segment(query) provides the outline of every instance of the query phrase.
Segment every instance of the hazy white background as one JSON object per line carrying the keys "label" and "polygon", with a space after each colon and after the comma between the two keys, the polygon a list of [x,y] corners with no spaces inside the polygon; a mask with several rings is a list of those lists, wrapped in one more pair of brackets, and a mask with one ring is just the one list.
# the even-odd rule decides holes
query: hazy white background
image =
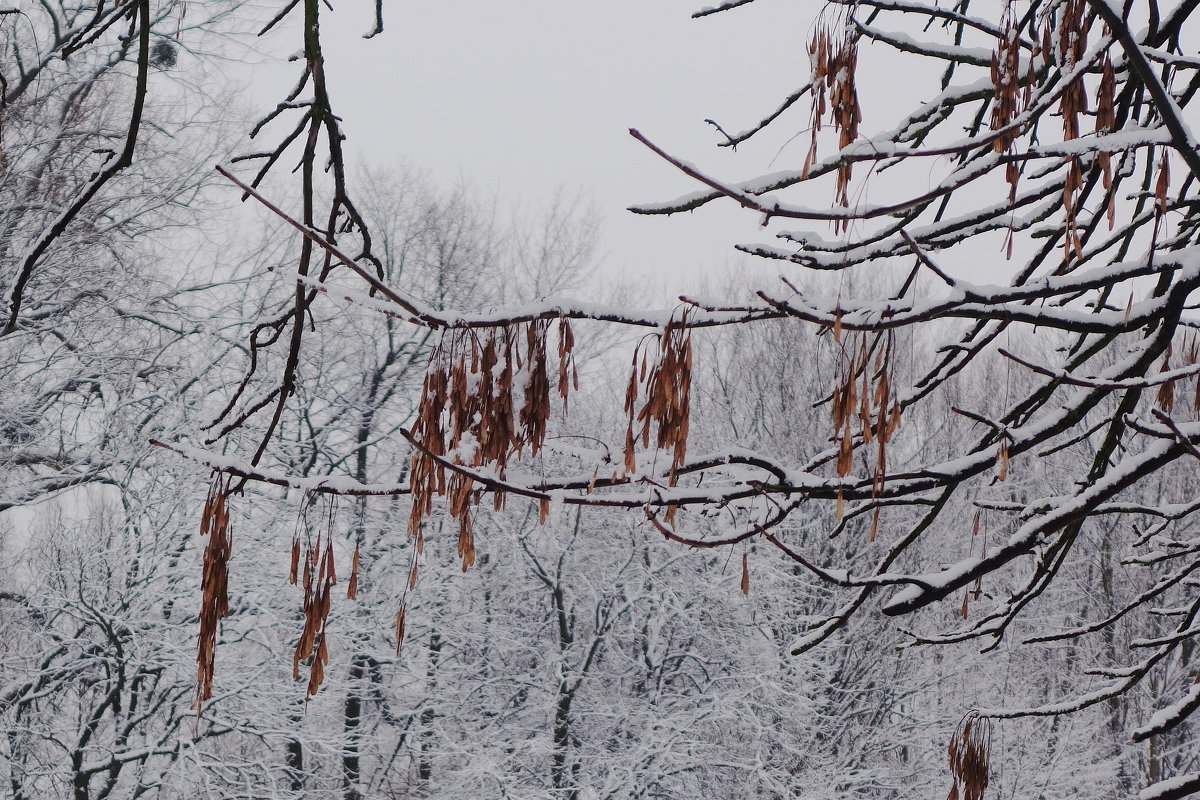
{"label": "hazy white background", "polygon": [[[676,155],[727,179],[743,178],[801,163],[808,137],[781,142],[807,125],[807,103],[799,103],[770,142],[743,145],[736,154],[715,146],[721,136],[702,120],[713,117],[732,133],[753,125],[809,75],[806,49],[815,5],[767,0],[728,13],[692,20],[689,15],[702,5],[692,0],[609,0],[603,4],[537,0],[503,4],[482,0],[417,0],[387,7],[385,33],[369,41],[360,38],[371,22],[369,10],[338,5],[324,31],[335,106],[345,120],[350,157],[383,164],[399,159],[430,170],[442,183],[462,179],[531,210],[549,201],[556,189],[587,193],[601,216],[601,256],[606,274],[638,280],[639,285],[668,296],[695,285],[695,276],[743,258],[731,248],[735,242],[767,239],[754,215],[735,210],[730,203],[673,218],[636,216],[624,209],[633,203],[671,199],[700,187],[627,134],[633,126]],[[763,262],[752,269],[773,276],[778,267]]]}
{"label": "hazy white background", "polygon": [[[689,214],[647,217],[626,211],[629,205],[673,199],[703,188],[627,134],[632,126],[676,156],[725,181],[801,167],[809,145],[810,106],[804,97],[761,135],[733,150],[716,146],[723,137],[703,120],[711,117],[732,135],[756,124],[810,76],[807,46],[821,4],[764,0],[717,15],[692,20],[702,0],[613,0],[594,4],[549,0],[502,4],[480,0],[414,0],[385,8],[385,32],[367,41],[362,35],[373,23],[373,3],[343,1],[323,17],[323,39],[335,108],[344,120],[349,162],[385,166],[399,161],[428,171],[442,186],[461,181],[533,215],[560,191],[592,201],[600,220],[600,275],[637,287],[643,303],[658,305],[734,272],[740,282],[768,286],[787,265],[744,256],[733,249],[735,243],[773,242],[779,228],[808,228],[826,237],[835,236],[828,225],[776,221],[764,231],[758,216],[721,201]],[[901,57],[889,47],[864,41],[858,58],[875,63],[859,72],[876,78],[857,87],[864,114],[862,136],[889,129],[925,87],[935,94],[940,68]],[[257,57],[249,88],[250,100],[258,109],[272,107],[295,81],[297,65]],[[943,165],[930,158],[903,179],[864,181],[865,173],[856,173],[853,203],[879,199],[890,190],[908,194],[914,181],[934,183]],[[992,279],[1006,275],[999,237],[965,271],[976,279],[980,263],[994,264]],[[818,182],[787,197],[806,206],[832,203],[832,186]],[[253,44],[284,56],[299,40],[294,31],[279,30]]]}

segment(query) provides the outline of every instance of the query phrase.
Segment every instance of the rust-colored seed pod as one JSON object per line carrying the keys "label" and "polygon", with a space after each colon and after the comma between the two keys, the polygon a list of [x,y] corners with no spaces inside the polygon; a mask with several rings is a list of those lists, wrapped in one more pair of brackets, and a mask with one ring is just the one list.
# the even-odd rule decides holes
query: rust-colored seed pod
{"label": "rust-colored seed pod", "polygon": [[990,720],[971,711],[963,718],[950,741],[947,750],[949,763],[952,774],[952,787],[949,797],[959,800],[982,800],[990,779],[989,761],[990,757],[991,729]]}
{"label": "rust-colored seed pod", "polygon": [[204,554],[201,585],[201,606],[199,616],[200,627],[197,650],[197,688],[194,703],[198,718],[201,713],[203,702],[211,698],[215,667],[215,651],[219,620],[229,614],[228,589],[228,562],[232,554],[232,536],[227,500],[230,490],[230,477],[218,472],[214,474],[203,509],[200,526],[201,534],[210,536]]}

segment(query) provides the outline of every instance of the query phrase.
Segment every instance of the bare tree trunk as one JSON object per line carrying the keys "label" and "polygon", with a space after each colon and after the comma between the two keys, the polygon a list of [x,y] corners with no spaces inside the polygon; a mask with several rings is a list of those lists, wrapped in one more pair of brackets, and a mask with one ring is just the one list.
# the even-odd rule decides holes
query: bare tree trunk
{"label": "bare tree trunk", "polygon": [[[437,715],[430,704],[420,714],[420,728],[418,766],[417,772],[419,780],[426,782],[432,778],[432,765],[429,756],[432,733],[430,728]],[[442,642],[439,634],[435,631],[430,634],[430,660],[427,674],[429,679],[430,689],[435,685],[437,668]]]}
{"label": "bare tree trunk", "polygon": [[[304,760],[303,743],[298,739],[294,738],[288,740],[285,745],[285,762],[289,777],[289,788],[294,792],[302,792],[304,785]],[[289,720],[293,729],[298,728],[302,721],[302,714],[294,711],[289,716]]]}
{"label": "bare tree trunk", "polygon": [[362,703],[362,690],[367,663],[366,657],[360,654],[352,659],[349,673],[350,683],[344,705],[344,721],[345,741],[342,759],[344,796],[346,800],[359,800],[362,796],[357,787],[361,777],[360,764],[360,734],[358,730],[361,723]]}
{"label": "bare tree trunk", "polygon": [[[23,790],[24,778],[24,749],[20,741],[20,736],[17,732],[11,730],[6,733],[9,744],[9,750],[12,759],[9,768],[9,777],[13,800],[26,800]],[[21,709],[17,710],[16,719],[19,723],[21,717]]]}
{"label": "bare tree trunk", "polygon": [[571,744],[571,708],[578,682],[572,682],[566,670],[568,653],[574,641],[573,620],[567,608],[561,584],[555,584],[552,593],[552,600],[558,623],[560,667],[554,723],[552,732],[554,748],[552,767],[552,778],[555,789],[560,790],[556,795],[571,800],[577,800],[578,793],[575,783],[578,764],[568,765],[568,757]]}

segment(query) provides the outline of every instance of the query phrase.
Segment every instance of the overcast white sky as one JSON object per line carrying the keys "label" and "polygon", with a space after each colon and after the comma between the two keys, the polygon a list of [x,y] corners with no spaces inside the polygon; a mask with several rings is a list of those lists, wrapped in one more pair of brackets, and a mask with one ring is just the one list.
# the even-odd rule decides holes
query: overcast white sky
{"label": "overcast white sky", "polygon": [[[809,4],[767,0],[727,13],[693,21],[689,15],[703,4],[692,0],[608,0],[602,3],[533,0],[504,4],[481,0],[414,0],[386,8],[386,33],[369,41],[360,37],[370,24],[369,12],[339,4],[324,28],[335,106],[345,121],[351,155],[381,163],[403,158],[448,182],[461,178],[529,207],[546,202],[558,188],[589,193],[602,214],[602,248],[608,272],[633,278],[653,277],[664,294],[686,290],[699,270],[720,267],[737,256],[732,243],[767,239],[754,216],[729,207],[676,217],[639,217],[623,210],[633,203],[674,198],[699,187],[627,135],[633,126],[675,154],[728,178],[746,177],[802,161],[806,144],[798,139],[772,164],[782,141],[778,134],[765,146],[743,146],[737,154],[715,146],[719,135],[702,120],[711,116],[732,132],[752,125],[808,75],[806,48],[813,11]],[[806,124],[807,108],[799,110],[779,132],[796,133]],[[777,268],[763,263],[763,275],[774,275]]]}

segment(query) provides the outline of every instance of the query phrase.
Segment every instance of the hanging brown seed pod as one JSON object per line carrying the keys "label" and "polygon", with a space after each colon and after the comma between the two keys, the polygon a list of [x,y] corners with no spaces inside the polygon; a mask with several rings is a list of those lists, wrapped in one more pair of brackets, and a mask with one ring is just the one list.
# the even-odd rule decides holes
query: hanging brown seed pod
{"label": "hanging brown seed pod", "polygon": [[462,568],[464,572],[475,562],[475,546],[473,536],[472,510],[478,499],[477,494],[473,489],[474,484],[470,477],[457,473],[450,477],[447,499],[450,515],[459,521],[458,553],[462,561]]}
{"label": "hanging brown seed pod", "polygon": [[1162,147],[1155,189],[1156,212],[1161,216],[1167,212],[1167,198],[1170,182],[1170,162],[1168,157],[1170,148]]}
{"label": "hanging brown seed pod", "polygon": [[531,455],[537,455],[545,439],[550,412],[550,386],[547,366],[546,339],[548,322],[539,320],[528,324],[526,328],[526,381],[519,425],[519,441],[529,444]]}
{"label": "hanging brown seed pod", "polygon": [[[1097,90],[1096,113],[1096,134],[1101,135],[1112,133],[1116,128],[1115,99],[1115,71],[1110,57],[1106,52],[1101,69],[1101,78]],[[1115,213],[1116,205],[1112,196],[1113,183],[1112,179],[1111,154],[1107,151],[1097,151],[1096,156],[1097,162],[1101,169],[1103,185],[1105,192],[1106,216],[1109,230],[1113,229],[1115,222]]]}
{"label": "hanging brown seed pod", "polygon": [[402,603],[397,610],[395,617],[394,633],[396,644],[396,655],[399,656],[403,645],[406,629],[406,606]]}
{"label": "hanging brown seed pod", "polygon": [[656,427],[656,447],[673,452],[669,476],[670,486],[675,484],[678,469],[685,462],[690,419],[690,391],[693,353],[686,309],[678,320],[670,319],[661,335],[659,357],[652,367],[646,383],[646,400],[636,419],[641,424],[640,437],[645,448],[649,446],[651,428]]}
{"label": "hanging brown seed pod", "polygon": [[990,756],[991,726],[990,720],[971,711],[960,722],[947,747],[948,759],[952,775],[952,787],[949,797],[959,800],[982,800],[990,779],[989,760]]}
{"label": "hanging brown seed pod", "polygon": [[[855,84],[857,63],[857,34],[853,31],[844,15],[831,23],[823,19],[819,22],[809,43],[809,53],[812,72],[811,139],[809,151],[801,173],[806,177],[817,156],[817,137],[828,112],[830,121],[839,135],[839,148],[845,148],[857,139],[861,113]],[[852,164],[846,163],[838,168],[835,187],[835,199],[842,208],[849,206],[848,189],[852,171]],[[844,230],[848,220],[834,222],[835,231]]]}
{"label": "hanging brown seed pod", "polygon": [[1000,26],[1001,36],[993,53],[990,73],[994,92],[990,122],[992,131],[1006,131],[993,139],[993,150],[998,153],[1008,151],[1019,134],[1018,130],[1006,130],[1023,110],[1021,101],[1020,44],[1017,27],[1018,23],[1014,9],[1014,0],[1005,0]]}
{"label": "hanging brown seed pod", "polygon": [[352,599],[356,597],[359,577],[360,555],[360,542],[356,542],[352,560],[351,573],[348,581],[346,594],[347,598]]}
{"label": "hanging brown seed pod", "polygon": [[575,342],[573,332],[569,320],[565,317],[560,317],[559,324],[559,374],[558,388],[560,397],[563,403],[563,413],[567,413],[568,407],[567,403],[572,381],[578,389],[578,380],[574,364],[573,351]]}
{"label": "hanging brown seed pod", "polygon": [[304,625],[293,655],[293,678],[298,680],[301,664],[308,664],[310,671],[307,693],[314,695],[324,680],[324,666],[328,661],[328,648],[326,642],[326,627],[331,607],[331,590],[337,579],[331,536],[318,532],[315,542],[308,548],[304,572],[305,594],[303,607]]}
{"label": "hanging brown seed pod", "polygon": [[203,559],[197,654],[197,687],[193,706],[200,717],[203,702],[211,698],[215,666],[215,649],[220,619],[229,615],[228,586],[228,563],[232,553],[232,533],[227,502],[230,492],[230,477],[215,471],[201,515],[200,530],[202,536],[209,536]]}
{"label": "hanging brown seed pod", "polygon": [[840,440],[837,461],[837,473],[839,477],[844,477],[852,471],[853,465],[853,455],[852,436],[848,426],[843,428]]}
{"label": "hanging brown seed pod", "polygon": [[460,525],[458,539],[458,555],[461,560],[461,568],[464,573],[475,563],[476,555],[473,530],[472,516],[469,509],[459,517]]}
{"label": "hanging brown seed pod", "polygon": [[296,585],[298,577],[298,568],[301,549],[299,538],[299,531],[294,534],[291,551],[289,575],[288,583],[292,585]]}
{"label": "hanging brown seed pod", "polygon": [[[1174,381],[1165,381],[1159,385],[1156,397],[1156,405],[1166,414],[1171,414],[1174,409]],[[1172,348],[1168,347],[1159,368],[1160,372],[1167,372],[1170,368],[1170,364],[1172,353]]]}
{"label": "hanging brown seed pod", "polygon": [[1083,252],[1082,242],[1078,232],[1077,217],[1077,198],[1084,182],[1083,166],[1079,158],[1073,157],[1067,159],[1067,170],[1063,186],[1064,226],[1064,258],[1069,259],[1073,256],[1082,257]]}

